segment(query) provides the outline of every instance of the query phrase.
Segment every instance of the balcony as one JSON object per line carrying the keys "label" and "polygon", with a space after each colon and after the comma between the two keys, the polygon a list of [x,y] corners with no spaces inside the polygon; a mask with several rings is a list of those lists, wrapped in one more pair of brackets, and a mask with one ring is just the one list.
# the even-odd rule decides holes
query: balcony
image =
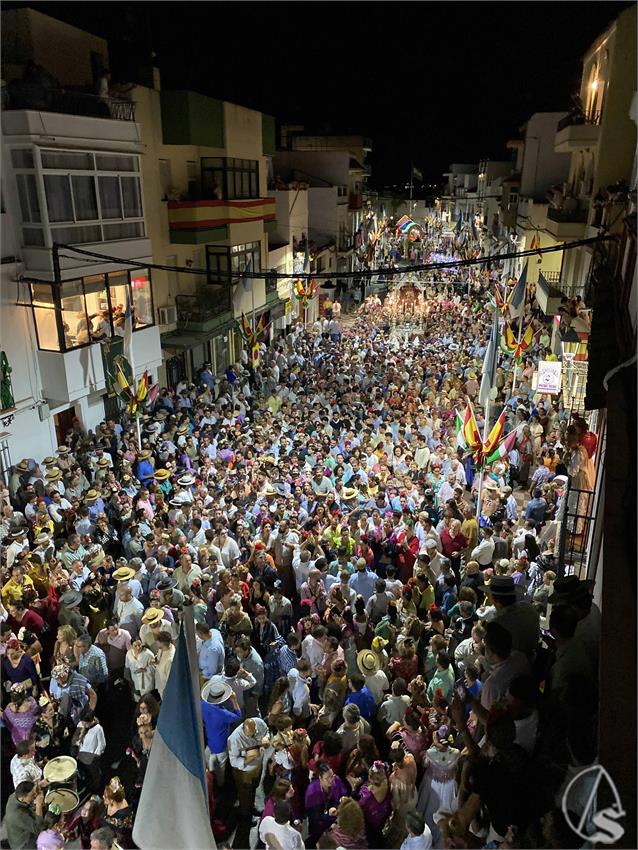
{"label": "balcony", "polygon": [[274,222],[276,218],[276,202],[274,198],[256,198],[243,200],[220,200],[168,201],[168,218],[171,244],[203,244],[228,238],[228,225],[255,222]]}
{"label": "balcony", "polygon": [[[116,338],[103,343],[96,343],[66,352],[38,351],[38,360],[44,392],[47,399],[59,403],[71,403],[90,394],[107,392],[109,388],[104,361],[109,355],[109,348],[115,350],[122,342],[121,338]],[[156,370],[162,363],[159,329],[155,326],[136,330],[133,336],[133,348],[137,376],[148,368],[150,372]]]}
{"label": "balcony", "polygon": [[577,118],[569,114],[558,123],[554,143],[554,149],[556,153],[571,153],[595,147],[598,143],[600,131],[600,125],[583,117]]}
{"label": "balcony", "polygon": [[547,211],[546,228],[556,240],[563,240],[567,241],[584,237],[588,216],[588,210],[578,207],[572,210],[549,207]]}
{"label": "balcony", "polygon": [[583,284],[579,284],[569,283],[561,278],[560,272],[544,271],[541,273],[547,283],[555,290],[563,296],[570,298],[576,297],[578,295],[582,296],[584,288]]}
{"label": "balcony", "polygon": [[4,99],[3,110],[28,110],[78,116],[102,118],[125,121],[135,121],[135,105],[133,101],[97,95],[70,89],[49,89],[20,80],[14,80],[3,91]]}
{"label": "balcony", "polygon": [[350,211],[354,211],[361,210],[363,205],[363,198],[361,194],[355,193],[350,193],[348,201],[348,207]]}

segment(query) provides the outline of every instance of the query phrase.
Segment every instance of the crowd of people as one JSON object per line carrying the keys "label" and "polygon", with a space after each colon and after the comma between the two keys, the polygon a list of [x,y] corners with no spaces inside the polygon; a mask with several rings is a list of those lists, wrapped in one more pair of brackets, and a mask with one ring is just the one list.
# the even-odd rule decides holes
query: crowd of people
{"label": "crowd of people", "polygon": [[[426,329],[418,340],[394,338],[379,320],[376,302],[335,333],[299,324],[265,351],[260,368],[239,363],[218,379],[206,368],[196,383],[163,390],[142,424],[141,448],[132,422],[105,421],[93,432],[76,428],[53,456],[17,462],[0,497],[2,550],[2,725],[4,826],[9,847],[58,850],[71,842],[95,850],[133,847],[132,828],[184,609],[192,606],[196,625],[212,827],[219,846],[292,848],[577,847],[583,843],[568,827],[560,806],[567,779],[596,759],[597,675],[600,616],[589,584],[562,570],[556,558],[561,503],[569,475],[590,474],[594,449],[584,439],[588,427],[554,400],[534,395],[532,370],[549,343],[543,326],[511,392],[512,370],[506,359],[496,374],[495,416],[508,405],[508,430],[522,424],[514,451],[485,470],[481,488],[472,460],[458,448],[454,411],[477,398],[491,321],[486,292],[433,296]],[[77,805],[69,811],[46,778],[46,765],[63,755],[77,760]],[[340,320],[336,303],[329,321]]]}

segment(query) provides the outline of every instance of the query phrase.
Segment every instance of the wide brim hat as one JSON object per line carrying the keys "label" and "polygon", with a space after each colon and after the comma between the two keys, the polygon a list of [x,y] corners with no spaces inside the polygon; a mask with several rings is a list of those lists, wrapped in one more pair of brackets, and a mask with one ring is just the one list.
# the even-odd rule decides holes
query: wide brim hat
{"label": "wide brim hat", "polygon": [[356,488],[352,487],[345,487],[342,492],[342,497],[345,501],[350,500],[357,498],[359,496],[359,492]]}
{"label": "wide brim hat", "polygon": [[226,702],[230,697],[233,691],[231,685],[222,681],[216,680],[205,684],[201,692],[201,699],[212,704],[220,704]]}
{"label": "wide brim hat", "polygon": [[99,497],[98,491],[94,489],[89,489],[84,497],[84,501],[88,503],[97,501]]}
{"label": "wide brim hat", "polygon": [[11,531],[9,535],[11,539],[17,539],[21,536],[26,535],[27,531],[27,529],[23,528],[18,528],[16,529]]}
{"label": "wide brim hat", "polygon": [[142,622],[146,624],[153,624],[162,620],[164,616],[163,610],[158,608],[148,608],[142,616]]}
{"label": "wide brim hat", "polygon": [[555,605],[560,604],[568,604],[575,599],[587,593],[586,584],[573,574],[568,576],[560,577],[555,579],[553,585],[553,593],[548,599],[549,604]]}
{"label": "wide brim hat", "polygon": [[160,423],[155,421],[147,425],[145,429],[148,433],[157,433],[161,431],[162,427]]}
{"label": "wide brim hat", "polygon": [[267,485],[262,493],[266,496],[274,496],[278,495],[277,490],[271,485]]}
{"label": "wide brim hat", "polygon": [[109,466],[109,460],[105,457],[103,457],[98,460],[97,464],[99,467],[106,468]]}
{"label": "wide brim hat", "polygon": [[171,576],[161,580],[156,586],[156,590],[165,591],[173,589],[177,587],[177,583],[176,579]]}
{"label": "wide brim hat", "polygon": [[131,579],[135,576],[135,571],[133,568],[126,566],[127,567],[122,566],[115,570],[112,575],[113,579],[118,582],[122,582],[127,581]]}
{"label": "wide brim hat", "polygon": [[357,653],[357,665],[360,671],[364,676],[373,675],[380,670],[380,662],[376,653],[371,650],[363,649]]}
{"label": "wide brim hat", "polygon": [[176,434],[182,436],[180,435],[184,435],[188,433],[189,429],[187,425],[183,425],[176,429]]}
{"label": "wide brim hat", "polygon": [[62,445],[57,447],[57,454],[60,455],[66,455],[70,453],[70,449],[67,445]]}
{"label": "wide brim hat", "polygon": [[489,478],[486,478],[483,484],[483,487],[487,489],[494,490],[496,491],[499,490],[498,484],[492,479],[488,477]]}
{"label": "wide brim hat", "polygon": [[51,539],[49,535],[43,532],[39,534],[35,539],[35,543],[39,545],[44,545],[51,542]]}
{"label": "wide brim hat", "polygon": [[499,576],[493,575],[488,584],[479,585],[479,590],[492,596],[503,596],[510,597],[516,595],[516,586],[511,576]]}
{"label": "wide brim hat", "polygon": [[66,607],[74,607],[78,605],[82,601],[83,597],[82,593],[78,591],[68,591],[61,596],[59,600],[59,605]]}
{"label": "wide brim hat", "polygon": [[28,470],[29,466],[29,461],[26,459],[22,459],[16,466],[17,470],[24,471]]}
{"label": "wide brim hat", "polygon": [[153,476],[156,480],[161,481],[165,481],[170,477],[171,473],[168,469],[159,469],[155,471]]}
{"label": "wide brim hat", "polygon": [[145,460],[150,458],[152,454],[150,450],[143,450],[138,453],[138,460]]}
{"label": "wide brim hat", "polygon": [[42,463],[47,466],[49,466],[53,465],[57,462],[57,458],[56,458],[52,456],[48,456],[44,458],[43,459]]}
{"label": "wide brim hat", "polygon": [[195,482],[195,478],[190,475],[185,475],[180,477],[177,482],[179,486],[185,487],[192,486]]}
{"label": "wide brim hat", "polygon": [[58,469],[52,469],[45,474],[45,478],[47,481],[54,482],[58,481],[62,476],[62,472]]}
{"label": "wide brim hat", "polygon": [[91,567],[97,567],[104,563],[106,556],[104,552],[100,551],[91,559],[90,564]]}

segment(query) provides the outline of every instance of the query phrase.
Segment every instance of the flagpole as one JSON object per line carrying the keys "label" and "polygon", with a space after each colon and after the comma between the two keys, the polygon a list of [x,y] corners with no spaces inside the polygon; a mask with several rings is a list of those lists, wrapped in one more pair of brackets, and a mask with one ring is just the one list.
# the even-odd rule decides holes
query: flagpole
{"label": "flagpole", "polygon": [[[519,320],[519,325],[517,343],[517,351],[521,343],[525,312],[526,306],[526,293],[524,294],[523,307]],[[514,366],[512,388],[510,398],[514,397],[518,374],[518,358],[515,358],[514,362]]]}
{"label": "flagpole", "polygon": [[[479,521],[481,510],[481,500],[484,476],[484,470],[482,468],[479,474],[479,483],[477,499],[476,518]],[[489,396],[485,406],[484,417],[485,418],[484,425],[484,429],[482,439],[483,444],[485,444],[488,435],[489,423],[489,412],[490,402]],[[484,464],[484,459],[482,456],[482,461]]]}
{"label": "flagpole", "polygon": [[142,447],[141,433],[140,418],[137,414],[135,416],[137,436],[138,450],[141,451]]}

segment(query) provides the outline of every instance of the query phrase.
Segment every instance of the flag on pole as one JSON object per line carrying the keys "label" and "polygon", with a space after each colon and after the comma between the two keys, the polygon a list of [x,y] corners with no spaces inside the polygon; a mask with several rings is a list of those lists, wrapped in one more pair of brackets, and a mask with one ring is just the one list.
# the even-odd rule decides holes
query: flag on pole
{"label": "flag on pole", "polygon": [[510,432],[485,459],[486,464],[491,464],[506,457],[515,447],[519,432],[524,423],[521,423],[518,427]]}
{"label": "flag on pole", "polygon": [[484,409],[486,408],[490,392],[494,385],[498,360],[499,331],[498,310],[493,310],[493,323],[489,341],[483,362],[482,377],[479,393],[479,402]]}
{"label": "flag on pole", "polygon": [[133,351],[133,343],[132,339],[133,329],[133,314],[129,288],[127,285],[126,294],[124,322],[123,353],[131,368],[133,377],[135,377],[135,369]]}
{"label": "flag on pole", "polygon": [[526,293],[528,262],[526,261],[524,268],[518,281],[514,287],[508,299],[509,313],[512,319],[519,317],[524,312],[524,308]]}
{"label": "flag on pole", "polygon": [[506,409],[504,408],[496,423],[492,428],[487,438],[483,444],[483,453],[484,457],[488,457],[495,449],[502,437],[506,419]]}
{"label": "flag on pole", "polygon": [[203,848],[217,848],[210,824],[204,758],[204,748],[193,611],[191,607],[185,606],[183,620],[176,651],[162,702],[133,829],[133,840],[140,850],[171,850],[178,847]]}
{"label": "flag on pole", "polygon": [[411,177],[421,182],[423,181],[423,177],[422,173],[416,166],[412,165],[411,172]]}
{"label": "flag on pole", "polygon": [[457,410],[456,412],[457,445],[465,451],[475,452],[481,445],[481,438],[479,429],[471,403],[468,402],[462,419]]}

